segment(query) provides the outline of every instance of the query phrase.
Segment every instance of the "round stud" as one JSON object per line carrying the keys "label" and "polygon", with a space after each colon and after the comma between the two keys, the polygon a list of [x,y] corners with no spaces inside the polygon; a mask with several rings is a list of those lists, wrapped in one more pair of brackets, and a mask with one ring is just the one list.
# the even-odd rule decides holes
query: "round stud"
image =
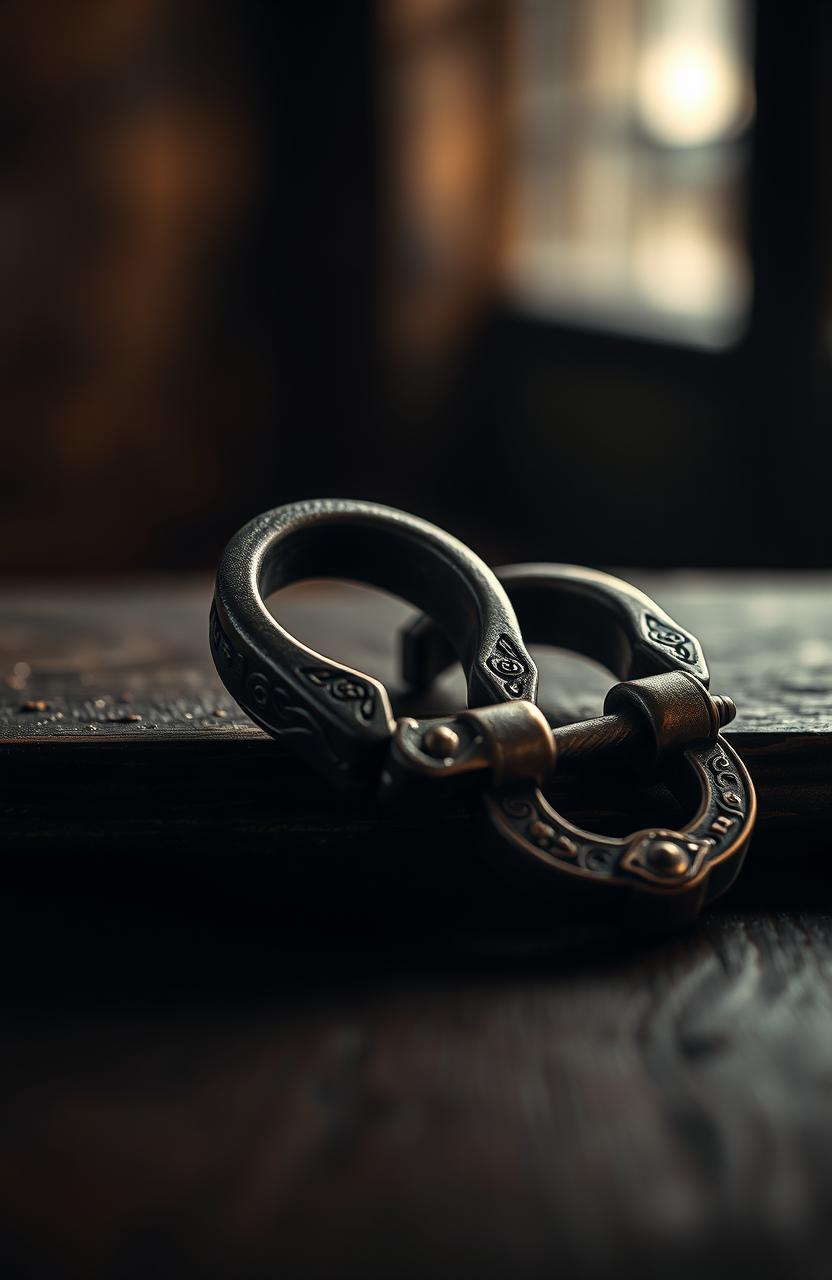
{"label": "round stud", "polygon": [[450,725],[441,724],[433,726],[427,730],[422,739],[422,748],[430,756],[438,759],[454,757],[460,746],[460,739],[458,734]]}
{"label": "round stud", "polygon": [[681,845],[674,841],[667,839],[658,839],[650,847],[647,853],[647,860],[651,869],[658,874],[672,876],[683,875],[690,868],[690,855]]}

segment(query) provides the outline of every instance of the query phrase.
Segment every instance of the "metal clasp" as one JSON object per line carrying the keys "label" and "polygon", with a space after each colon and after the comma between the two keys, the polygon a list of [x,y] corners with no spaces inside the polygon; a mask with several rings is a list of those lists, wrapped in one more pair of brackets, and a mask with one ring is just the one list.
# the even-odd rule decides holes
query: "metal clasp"
{"label": "metal clasp", "polygon": [[500,789],[530,782],[541,785],[557,770],[618,757],[652,768],[666,752],[714,742],[721,726],[734,718],[737,709],[729,698],[712,696],[701,682],[689,673],[677,671],[620,683],[609,691],[602,716],[553,729],[537,705],[524,701],[462,711],[454,716],[421,720],[405,717],[397,721],[387,766],[382,775],[382,795],[399,803],[429,797],[424,782],[435,796],[454,797],[463,782],[474,779]]}
{"label": "metal clasp", "polygon": [[[507,872],[540,888],[590,890],[593,902],[606,901],[666,920],[687,918],[730,883],[741,863],[755,817],[754,790],[743,764],[718,731],[735,714],[731,701],[708,694],[709,673],[698,641],[648,597],[617,578],[573,566],[535,565],[492,571],[463,544],[424,520],[372,503],[334,499],[291,504],[259,516],[230,540],[219,567],[210,624],[210,647],[222,681],[254,721],[342,788],[379,786],[386,799],[414,806],[473,794],[487,846]],[[300,578],[320,576],[357,579],[403,596],[427,612],[403,637],[403,668],[408,684],[425,689],[455,657],[464,667],[469,707],[452,717],[395,720],[387,691],[378,680],[316,652],[293,637],[265,607],[268,594]],[[623,839],[608,838],[574,826],[550,805],[541,788],[556,770],[617,758],[663,770],[698,801],[694,818],[678,830],[650,828]],[[601,718],[552,729],[536,705],[537,672],[523,638],[570,648],[606,665],[620,681],[608,694]]]}
{"label": "metal clasp", "polygon": [[[755,791],[743,763],[719,732],[737,714],[732,700],[708,693],[708,672],[698,640],[666,615],[652,599],[616,578],[571,566],[546,565],[497,570],[528,640],[569,645],[591,656],[602,655],[622,679],[606,696],[603,717],[549,730],[549,746],[542,746],[538,716],[506,718],[506,730],[493,732],[508,709],[488,708],[491,733],[472,733],[466,714],[437,721],[400,723],[395,736],[389,780],[401,788],[403,771],[415,776],[480,776],[479,811],[485,844],[504,871],[539,892],[573,890],[593,902],[656,923],[680,923],[732,883],[742,863],[756,815]],[[621,838],[604,837],[571,823],[546,800],[540,784],[557,769],[604,760],[636,762],[653,772],[659,771],[695,812],[678,831],[654,826]],[[432,680],[445,665],[444,641],[427,619],[420,619],[404,637],[405,666],[423,682]],[[494,745],[507,741],[508,771]],[[526,778],[511,777],[529,759]]]}

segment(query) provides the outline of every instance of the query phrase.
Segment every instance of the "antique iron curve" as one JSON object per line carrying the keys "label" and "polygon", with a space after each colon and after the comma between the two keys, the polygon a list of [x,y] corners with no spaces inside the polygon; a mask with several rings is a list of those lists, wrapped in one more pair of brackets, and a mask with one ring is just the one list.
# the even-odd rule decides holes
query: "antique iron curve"
{"label": "antique iron curve", "polygon": [[[210,624],[211,653],[226,688],[258,724],[341,787],[375,787],[388,805],[439,804],[467,792],[477,796],[488,844],[510,871],[556,891],[577,889],[598,905],[667,923],[687,919],[732,881],[740,866],[754,820],[754,791],[746,770],[718,730],[735,714],[731,700],[710,697],[707,668],[698,642],[641,592],[607,575],[567,566],[529,566],[493,572],[461,542],[419,518],[368,501],[312,500],[278,508],[255,519],[231,538],[219,567]],[[453,716],[396,720],[382,682],[301,645],[266,609],[264,597],[299,579],[322,576],[360,580],[405,597],[426,613],[404,636],[404,671],[410,685],[426,687],[456,656],[466,674],[468,707]],[[594,758],[639,755],[667,773],[686,797],[698,796],[696,816],[679,831],[652,829],[617,841],[573,827],[548,804],[539,788],[555,769]],[[537,671],[523,641],[514,606],[533,639],[574,648],[604,663],[619,676],[599,719],[552,730],[536,705]]]}
{"label": "antique iron curve", "polygon": [[[730,886],[740,870],[756,818],[756,796],[744,763],[718,730],[737,714],[731,699],[708,694],[709,673],[699,641],[670,618],[652,599],[623,580],[584,567],[550,564],[507,566],[495,571],[515,607],[524,636],[530,641],[574,650],[603,664],[622,681],[608,692],[602,717],[552,730],[557,769],[599,760],[627,759],[653,771],[663,763],[666,781],[695,814],[679,831],[653,827],[622,838],[604,837],[573,825],[553,808],[533,779],[502,788],[483,787],[480,806],[488,846],[504,867],[536,889],[571,887],[580,895],[605,897],[613,908],[636,908],[637,913],[681,923]],[[405,676],[413,687],[427,688],[452,659],[446,640],[432,619],[424,616],[403,633],[402,659]],[[411,750],[412,733],[400,725],[396,742]],[[453,719],[436,722],[433,732],[456,728]]]}
{"label": "antique iron curve", "polygon": [[298,580],[325,576],[362,581],[404,597],[436,619],[451,638],[466,675],[469,706],[522,699],[535,703],[538,672],[523,643],[512,606],[491,569],[461,542],[418,517],[373,503],[338,499],[297,502],[266,513],[243,527],[226,546],[218,571],[210,625],[211,649],[219,674],[231,694],[259,726],[290,744],[298,755],[341,787],[364,787],[378,777],[396,724],[387,691],[378,680],[313,651],[290,635],[265,607],[265,596]]}

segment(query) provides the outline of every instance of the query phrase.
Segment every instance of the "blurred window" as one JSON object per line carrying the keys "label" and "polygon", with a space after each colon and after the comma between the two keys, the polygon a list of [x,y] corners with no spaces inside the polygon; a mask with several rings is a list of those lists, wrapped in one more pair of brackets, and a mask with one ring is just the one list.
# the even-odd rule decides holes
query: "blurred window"
{"label": "blurred window", "polygon": [[754,99],[751,60],[751,15],[748,0],[520,0],[518,96],[520,143],[509,272],[512,297],[523,306],[551,318],[697,346],[720,348],[735,342],[745,330],[750,305],[751,283],[744,227],[744,191]]}

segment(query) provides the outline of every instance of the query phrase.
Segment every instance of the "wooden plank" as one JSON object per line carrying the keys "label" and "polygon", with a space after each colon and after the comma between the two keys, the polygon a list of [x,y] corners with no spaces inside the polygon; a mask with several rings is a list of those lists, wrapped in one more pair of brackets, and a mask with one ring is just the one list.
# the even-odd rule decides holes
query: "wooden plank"
{"label": "wooden plank", "polygon": [[[463,813],[439,822],[419,814],[380,815],[372,797],[340,797],[253,725],[220,687],[207,650],[208,580],[172,580],[135,587],[7,591],[0,616],[0,754],[5,759],[0,804],[6,848],[26,851],[14,874],[40,875],[45,860],[51,877],[87,875],[91,883],[122,879],[135,864],[147,875],[189,874],[194,862],[235,857],[249,869],[242,881],[260,884],[279,852],[283,899],[291,915],[370,917],[388,901],[408,901],[410,910],[500,911],[503,887],[479,862]],[[828,575],[768,578],[684,575],[639,580],[700,637],[712,664],[715,690],[729,692],[741,706],[730,735],[752,770],[761,801],[751,865],[786,861],[790,874],[831,847],[832,650]],[[398,601],[356,588],[316,584],[294,589],[281,603],[281,616],[307,643],[380,676],[393,691],[400,710],[438,710],[460,706],[464,690],[459,673],[451,674],[426,706],[396,694],[396,632],[410,611]],[[586,826],[614,834],[659,822],[675,826],[683,816],[665,792],[638,791],[621,778],[586,774],[555,781],[551,795],[567,814]],[[542,703],[554,720],[597,714],[610,678],[598,667],[541,649]]]}
{"label": "wooden plank", "polygon": [[832,1128],[828,1083],[832,1069],[832,925],[829,914],[714,913],[683,936],[648,944],[571,928],[511,946],[494,937],[278,936],[268,912],[207,914],[158,902],[151,913],[107,900],[56,899],[15,900],[11,929],[3,936],[3,1054],[0,1066],[0,1262],[6,1275],[82,1274],[89,1279],[143,1274],[150,1263],[167,1275],[315,1277],[510,1277],[700,1276],[826,1277],[829,1259]]}
{"label": "wooden plank", "polygon": [[[165,737],[202,743],[230,737],[236,741],[264,737],[225,695],[214,674],[206,642],[210,584],[204,580],[173,580],[142,587],[107,589],[6,590],[0,599],[0,745],[11,741],[133,743]],[[711,575],[633,575],[634,580],[702,638],[712,670],[714,689],[732,693],[740,713],[728,733],[737,746],[755,746],[767,735],[795,750],[803,736],[832,736],[832,576],[823,574]],[[308,643],[371,671],[397,691],[395,633],[412,612],[398,601],[354,586],[307,584],[283,594],[280,617]],[[601,671],[540,651],[542,702],[561,721],[596,714],[608,681]],[[437,705],[458,705],[463,691],[458,677],[444,681]],[[25,707],[45,700],[43,712]]]}
{"label": "wooden plank", "polygon": [[[0,933],[0,1270],[5,1276],[79,1274],[90,1280],[145,1274],[393,1280],[433,1275],[463,1280],[672,1276],[826,1277],[831,1247],[832,884],[818,851],[828,847],[830,676],[828,578],[776,582],[711,577],[643,583],[706,642],[717,688],[736,694],[744,709],[736,737],[759,779],[771,839],[754,842],[750,874],[693,928],[671,938],[626,937],[515,903],[480,866],[464,814],[433,825],[412,817],[381,818],[366,802],[335,796],[226,704],[207,666],[207,583],[154,585],[143,591],[7,594],[2,614],[4,926]],[[390,601],[357,612],[354,598],[316,588],[297,594],[292,621],[303,638],[389,679],[394,667],[390,637],[402,611]],[[566,717],[596,710],[604,675],[548,658],[544,680]],[[589,813],[613,809],[608,779],[573,800]],[[47,701],[48,710],[20,711],[25,701]]]}

